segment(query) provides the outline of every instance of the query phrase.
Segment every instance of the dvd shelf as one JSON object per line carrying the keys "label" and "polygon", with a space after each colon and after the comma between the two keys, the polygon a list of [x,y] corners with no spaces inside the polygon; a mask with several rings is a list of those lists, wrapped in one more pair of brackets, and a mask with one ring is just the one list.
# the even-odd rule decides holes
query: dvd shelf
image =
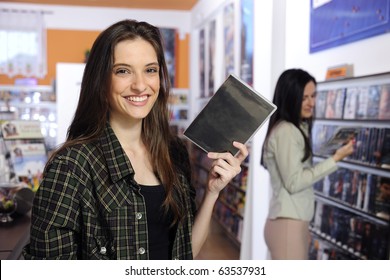
{"label": "dvd shelf", "polygon": [[390,259],[390,86],[390,72],[373,75],[321,82],[317,86],[316,109],[312,135],[314,162],[318,162],[329,156],[322,147],[340,127],[350,127],[356,129],[354,153],[338,163],[339,169],[314,184],[316,203],[315,214],[310,226],[311,235],[310,252],[310,259]]}
{"label": "dvd shelf", "polygon": [[[241,166],[242,170],[224,189],[220,194],[213,211],[213,215],[214,221],[218,222],[224,230],[227,235],[237,247],[240,247],[242,237],[243,223],[244,219],[245,199],[247,186],[248,172],[248,165],[246,160]],[[200,203],[203,197],[206,186],[208,173],[212,162],[207,158],[207,154],[193,143],[190,148],[191,150],[191,158],[193,170],[193,182],[197,192],[197,202]]]}

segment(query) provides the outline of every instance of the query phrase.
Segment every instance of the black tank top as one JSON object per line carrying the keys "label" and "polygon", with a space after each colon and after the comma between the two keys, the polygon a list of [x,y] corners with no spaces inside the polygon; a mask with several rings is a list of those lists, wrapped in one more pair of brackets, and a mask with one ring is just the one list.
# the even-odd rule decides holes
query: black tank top
{"label": "black tank top", "polygon": [[154,186],[148,186],[140,185],[141,189],[141,193],[143,196],[145,201],[147,218],[148,230],[149,254],[149,259],[154,260],[166,260],[171,259],[171,255],[175,231],[170,225],[173,219],[171,213],[165,215],[162,207],[165,197],[165,190],[162,185]]}

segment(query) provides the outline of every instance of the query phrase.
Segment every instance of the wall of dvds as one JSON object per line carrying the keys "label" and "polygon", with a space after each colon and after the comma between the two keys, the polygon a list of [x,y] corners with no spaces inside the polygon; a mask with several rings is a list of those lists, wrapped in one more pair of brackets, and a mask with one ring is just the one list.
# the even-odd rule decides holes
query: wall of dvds
{"label": "wall of dvds", "polygon": [[310,227],[312,235],[310,247],[310,259],[390,259],[390,253],[390,83],[390,72],[379,74],[318,83],[317,91],[315,120],[313,126],[313,143],[314,161],[319,161],[328,156],[321,147],[338,127],[354,127],[358,128],[354,153],[339,164],[339,169],[315,184],[316,208],[315,214]]}

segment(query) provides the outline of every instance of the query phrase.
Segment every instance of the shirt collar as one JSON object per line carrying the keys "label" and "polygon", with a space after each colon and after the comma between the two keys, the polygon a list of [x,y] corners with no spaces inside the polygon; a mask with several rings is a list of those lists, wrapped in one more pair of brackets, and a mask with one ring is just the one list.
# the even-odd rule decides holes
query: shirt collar
{"label": "shirt collar", "polygon": [[107,122],[103,135],[100,137],[100,141],[103,153],[105,157],[111,178],[113,182],[116,182],[123,178],[130,175],[134,176],[134,170],[117,137],[116,136],[109,123]]}
{"label": "shirt collar", "polygon": [[303,129],[306,133],[308,131],[309,127],[308,123],[306,121],[302,121],[300,124],[301,129]]}

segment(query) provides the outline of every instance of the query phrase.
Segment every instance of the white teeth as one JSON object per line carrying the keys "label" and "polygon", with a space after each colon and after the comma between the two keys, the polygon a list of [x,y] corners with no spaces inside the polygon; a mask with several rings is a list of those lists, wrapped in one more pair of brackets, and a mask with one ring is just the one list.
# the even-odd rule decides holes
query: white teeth
{"label": "white teeth", "polygon": [[127,97],[126,99],[133,102],[141,102],[146,100],[147,98],[147,96],[130,96],[132,97]]}

